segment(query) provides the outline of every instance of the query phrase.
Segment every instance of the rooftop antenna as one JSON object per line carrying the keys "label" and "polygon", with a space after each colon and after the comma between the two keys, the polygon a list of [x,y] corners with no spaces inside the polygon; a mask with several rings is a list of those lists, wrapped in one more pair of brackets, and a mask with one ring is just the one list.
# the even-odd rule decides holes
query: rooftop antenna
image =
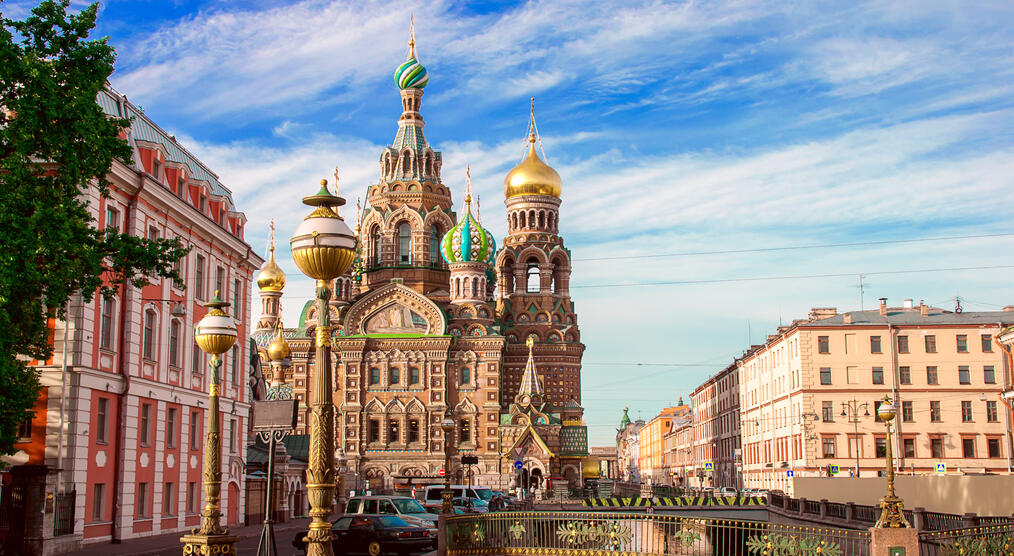
{"label": "rooftop antenna", "polygon": [[955,298],[955,308],[954,312],[961,314],[963,310],[961,306],[961,302],[960,297],[956,295]]}
{"label": "rooftop antenna", "polygon": [[865,275],[859,273],[858,278],[858,286],[860,298],[860,311],[864,310],[864,298],[865,286],[870,285],[864,281]]}

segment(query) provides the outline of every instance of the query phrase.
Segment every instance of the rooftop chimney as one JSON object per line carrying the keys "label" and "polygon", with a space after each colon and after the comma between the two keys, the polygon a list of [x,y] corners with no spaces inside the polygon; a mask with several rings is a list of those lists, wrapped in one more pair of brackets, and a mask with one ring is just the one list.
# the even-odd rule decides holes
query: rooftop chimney
{"label": "rooftop chimney", "polygon": [[929,314],[929,306],[925,305],[923,300],[920,300],[920,305],[919,307],[921,316],[928,316]]}
{"label": "rooftop chimney", "polygon": [[837,315],[837,311],[835,307],[816,307],[812,308],[808,316],[810,322],[833,317]]}
{"label": "rooftop chimney", "polygon": [[913,299],[905,299],[904,302],[904,308],[907,309],[912,309],[913,307]]}
{"label": "rooftop chimney", "polygon": [[844,313],[843,316],[843,320],[844,324],[852,324],[852,314],[850,313]]}
{"label": "rooftop chimney", "polygon": [[878,299],[880,300],[879,311],[881,316],[887,316],[888,312],[887,311],[887,305],[886,303],[887,299],[886,297],[882,297]]}

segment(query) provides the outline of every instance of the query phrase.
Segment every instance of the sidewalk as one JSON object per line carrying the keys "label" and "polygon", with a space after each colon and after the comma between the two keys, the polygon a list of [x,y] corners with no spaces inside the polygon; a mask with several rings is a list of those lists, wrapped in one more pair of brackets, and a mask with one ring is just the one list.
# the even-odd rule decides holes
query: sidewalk
{"label": "sidewalk", "polygon": [[[84,545],[82,550],[71,553],[77,556],[110,556],[116,554],[129,554],[133,556],[178,556],[183,553],[180,539],[188,530],[172,533],[126,540],[119,544],[112,544],[107,541]],[[306,517],[274,525],[275,537],[278,556],[292,556],[300,554],[291,544],[294,536],[298,531],[307,529],[309,521]],[[263,524],[231,528],[230,533],[240,538],[236,545],[238,554],[245,556],[255,556]]]}

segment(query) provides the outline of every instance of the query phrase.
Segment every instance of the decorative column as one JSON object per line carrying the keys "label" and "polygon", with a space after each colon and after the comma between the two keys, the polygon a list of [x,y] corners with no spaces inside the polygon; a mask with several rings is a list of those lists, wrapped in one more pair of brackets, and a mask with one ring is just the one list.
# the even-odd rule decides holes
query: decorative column
{"label": "decorative column", "polygon": [[220,509],[221,477],[221,440],[219,428],[220,413],[219,408],[220,386],[219,370],[222,364],[220,355],[228,351],[236,342],[237,332],[232,319],[223,309],[231,305],[219,299],[219,293],[216,289],[214,298],[204,306],[211,309],[196,327],[195,340],[202,351],[212,355],[210,363],[209,399],[203,479],[206,501],[202,515],[200,528],[194,530],[192,534],[181,537],[184,555],[209,554],[235,555],[234,543],[238,541],[237,537],[228,534],[228,530],[220,526],[220,520],[222,513]]}
{"label": "decorative column", "polygon": [[887,495],[880,501],[881,515],[871,531],[870,556],[890,556],[896,554],[919,554],[919,542],[918,531],[911,527],[904,514],[903,501],[895,494],[891,430],[891,422],[896,416],[896,408],[889,397],[885,396],[884,401],[878,409],[878,415],[885,423],[887,431],[886,444],[886,468],[888,484]]}
{"label": "decorative column", "polygon": [[451,478],[452,434],[454,430],[455,423],[448,412],[440,423],[441,428],[444,433],[444,451],[445,457],[444,472],[444,488],[442,492],[442,500],[441,515],[448,516],[454,515],[452,502],[453,494],[451,487]]}
{"label": "decorative column", "polygon": [[334,279],[347,271],[354,260],[356,241],[351,231],[334,209],[344,204],[344,199],[331,194],[327,187],[327,181],[322,179],[319,193],[303,198],[303,204],[316,207],[297,228],[290,242],[293,258],[296,264],[305,275],[316,280],[316,309],[317,313],[315,370],[311,384],[309,435],[310,439],[307,474],[307,485],[311,521],[306,539],[308,556],[332,556],[330,517],[334,503],[335,475],[334,462],[334,417],[335,411],[332,387],[330,318],[329,303],[331,292],[328,286]]}

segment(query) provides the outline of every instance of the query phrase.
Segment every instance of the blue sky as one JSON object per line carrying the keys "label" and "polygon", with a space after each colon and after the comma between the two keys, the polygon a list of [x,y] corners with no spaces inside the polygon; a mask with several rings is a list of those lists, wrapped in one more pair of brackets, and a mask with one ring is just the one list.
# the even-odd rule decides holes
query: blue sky
{"label": "blue sky", "polygon": [[[419,58],[432,75],[422,105],[429,143],[444,153],[443,181],[460,193],[467,163],[482,201],[483,222],[498,238],[503,236],[502,176],[520,159],[531,95],[537,98],[537,116],[549,161],[564,178],[561,230],[575,258],[572,289],[586,346],[583,393],[593,445],[611,444],[624,405],[646,419],[692,389],[778,325],[805,316],[811,306],[859,307],[858,275],[866,272],[865,306],[884,296],[897,305],[906,297],[951,309],[959,295],[966,310],[994,310],[1014,301],[1014,268],[876,275],[891,270],[1008,265],[1012,236],[797,250],[661,257],[656,255],[772,247],[1009,233],[1014,196],[1014,5],[1009,2],[767,2],[743,0],[700,2],[555,1],[522,3],[372,2],[104,2],[98,32],[109,35],[119,55],[113,84],[219,173],[249,218],[248,240],[263,250],[269,218],[277,218],[280,236],[286,239],[306,210],[296,199],[341,165],[343,194],[352,202],[377,180],[379,151],[394,138],[401,103],[391,75],[405,55],[409,15],[415,13]],[[282,263],[290,278],[285,309],[290,321],[313,289],[284,254]],[[596,288],[600,285],[846,273],[844,277]],[[15,16],[26,4],[8,2],[7,11]]]}

